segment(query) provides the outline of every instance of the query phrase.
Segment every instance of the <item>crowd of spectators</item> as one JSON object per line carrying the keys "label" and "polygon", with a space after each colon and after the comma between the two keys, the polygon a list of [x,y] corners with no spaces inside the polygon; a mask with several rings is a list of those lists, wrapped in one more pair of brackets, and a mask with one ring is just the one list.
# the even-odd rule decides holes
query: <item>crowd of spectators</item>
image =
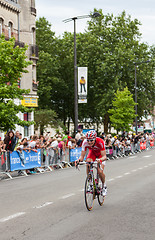
{"label": "crowd of spectators", "polygon": [[[10,151],[10,152],[22,150],[24,149],[30,151],[34,151],[38,149],[44,148],[47,150],[53,149],[58,147],[60,150],[61,154],[65,154],[65,150],[66,148],[73,149],[71,148],[81,147],[83,142],[85,138],[85,135],[83,134],[81,129],[79,130],[78,130],[74,138],[69,135],[69,131],[64,134],[60,134],[60,133],[53,135],[55,136],[50,136],[50,135],[49,131],[45,136],[41,135],[40,136],[34,135],[29,137],[31,138],[25,138],[27,137],[22,138],[22,134],[18,131],[15,132],[15,133],[11,130],[6,134],[4,140],[0,139],[0,152],[6,151]],[[112,146],[118,148],[116,147],[120,148],[120,146],[129,146],[133,143],[136,144],[140,141],[143,142],[149,140],[153,140],[154,138],[154,134],[152,133],[140,133],[136,134],[131,132],[127,133],[128,132],[123,132],[122,135],[118,135],[106,134],[104,132],[98,137],[102,138],[105,142],[105,145],[108,147]]]}
{"label": "crowd of spectators", "polygon": [[[78,130],[74,138],[70,136],[69,132],[62,134],[58,133],[51,137],[49,131],[45,136],[41,135],[40,136],[34,135],[29,138],[29,139],[25,137],[23,138],[21,133],[18,131],[15,132],[11,131],[8,132],[3,140],[0,140],[0,154],[5,151],[14,152],[12,151],[17,151],[20,157],[22,163],[24,166],[24,160],[22,154],[22,150],[31,151],[35,151],[38,149],[44,149],[44,160],[46,155],[52,156],[52,150],[56,150],[62,159],[65,154],[66,148],[73,149],[77,147],[81,147],[86,135],[82,134],[82,130]],[[114,135],[102,133],[99,137],[101,137],[105,142],[106,148],[110,149],[111,147],[116,153],[116,157],[120,155],[118,154],[124,150],[122,149],[127,149],[126,153],[130,154],[134,154],[136,152],[140,150],[135,147],[139,141],[141,142],[154,140],[154,133],[141,133],[137,134],[130,132],[129,133],[123,132],[122,135]],[[130,147],[134,145],[134,148]]]}
{"label": "crowd of spectators", "polygon": [[120,156],[126,156],[134,154],[141,151],[140,147],[141,143],[146,143],[146,149],[150,147],[150,142],[153,141],[154,143],[154,137],[155,137],[154,133],[147,133],[149,132],[143,133],[139,133],[137,134],[130,132],[129,133],[125,132],[124,131],[122,135],[117,135],[113,136],[110,134],[106,135],[103,133],[101,137],[102,138],[104,139],[105,143],[107,149],[113,149],[116,158]]}

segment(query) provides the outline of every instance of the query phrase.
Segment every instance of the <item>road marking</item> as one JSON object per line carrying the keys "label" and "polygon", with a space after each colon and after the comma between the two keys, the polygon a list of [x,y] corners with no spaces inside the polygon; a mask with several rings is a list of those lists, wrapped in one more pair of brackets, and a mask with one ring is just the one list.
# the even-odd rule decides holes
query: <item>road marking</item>
{"label": "road marking", "polygon": [[132,172],[137,172],[137,169],[133,169],[135,170],[132,170]]}
{"label": "road marking", "polygon": [[113,178],[110,179],[106,181],[113,181],[115,179]]}
{"label": "road marking", "polygon": [[142,156],[148,158],[152,156],[153,155],[149,155],[145,156]]}
{"label": "road marking", "polygon": [[0,219],[0,222],[5,222],[12,219],[16,218],[25,214],[27,213],[23,212],[20,212],[18,213],[17,213],[13,215],[11,215],[5,218]]}
{"label": "road marking", "polygon": [[141,170],[144,168],[141,167],[137,169]]}
{"label": "road marking", "polygon": [[145,165],[144,168],[147,168],[148,166],[149,165]]}
{"label": "road marking", "polygon": [[129,172],[125,172],[127,173],[124,173],[124,175],[128,175],[132,173]]}
{"label": "road marking", "polygon": [[131,158],[136,158],[138,156],[130,156],[132,157],[128,157],[130,158],[133,159]]}
{"label": "road marking", "polygon": [[117,176],[116,179],[118,178],[122,178],[124,176]]}
{"label": "road marking", "polygon": [[32,207],[35,208],[39,209],[47,206],[53,204],[53,202],[47,202],[43,204],[38,206]]}
{"label": "road marking", "polygon": [[75,195],[74,193],[70,193],[72,194],[65,195],[59,199],[65,199]]}

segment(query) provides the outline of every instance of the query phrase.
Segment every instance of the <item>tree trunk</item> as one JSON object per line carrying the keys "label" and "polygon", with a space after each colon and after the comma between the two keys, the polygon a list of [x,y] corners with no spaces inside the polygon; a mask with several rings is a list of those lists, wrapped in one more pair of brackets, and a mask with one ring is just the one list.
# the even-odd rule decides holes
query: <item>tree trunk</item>
{"label": "tree trunk", "polygon": [[104,131],[107,135],[108,131],[108,128],[109,116],[108,114],[105,114],[104,119]]}
{"label": "tree trunk", "polygon": [[40,134],[43,135],[44,133],[44,126],[42,125],[40,125]]}
{"label": "tree trunk", "polygon": [[70,116],[68,119],[67,128],[68,126],[68,132],[70,128]]}
{"label": "tree trunk", "polygon": [[99,125],[98,121],[96,122],[97,128],[97,134],[98,136],[98,131]]}

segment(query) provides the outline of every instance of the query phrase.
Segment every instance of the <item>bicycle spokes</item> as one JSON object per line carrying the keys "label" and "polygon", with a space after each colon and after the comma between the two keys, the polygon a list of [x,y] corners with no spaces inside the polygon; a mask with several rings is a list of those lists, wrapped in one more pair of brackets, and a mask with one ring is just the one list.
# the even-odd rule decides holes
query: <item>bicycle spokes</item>
{"label": "bicycle spokes", "polygon": [[100,206],[102,206],[104,202],[104,196],[102,194],[102,185],[103,185],[101,180],[99,177],[98,186],[98,202]]}
{"label": "bicycle spokes", "polygon": [[93,182],[91,178],[90,180],[90,176],[87,176],[85,184],[85,200],[86,206],[89,211],[92,210],[93,206],[95,193],[94,188]]}

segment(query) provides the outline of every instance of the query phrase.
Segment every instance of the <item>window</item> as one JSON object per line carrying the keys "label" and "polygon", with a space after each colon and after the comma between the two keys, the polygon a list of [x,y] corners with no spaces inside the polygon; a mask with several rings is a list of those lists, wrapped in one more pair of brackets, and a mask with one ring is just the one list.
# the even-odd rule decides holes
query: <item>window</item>
{"label": "window", "polygon": [[25,126],[24,127],[24,136],[27,137],[29,136],[29,127]]}
{"label": "window", "polygon": [[36,44],[35,43],[35,28],[32,28],[32,45]]}
{"label": "window", "polygon": [[3,20],[4,19],[0,18],[0,35],[2,35],[3,31]]}
{"label": "window", "polygon": [[[31,113],[25,112],[24,115],[24,121],[31,121]],[[29,134],[30,128],[28,126],[24,126],[24,136],[27,136],[25,137],[29,136]]]}
{"label": "window", "polygon": [[8,35],[10,39],[12,37],[12,33],[13,25],[10,21],[8,27]]}

